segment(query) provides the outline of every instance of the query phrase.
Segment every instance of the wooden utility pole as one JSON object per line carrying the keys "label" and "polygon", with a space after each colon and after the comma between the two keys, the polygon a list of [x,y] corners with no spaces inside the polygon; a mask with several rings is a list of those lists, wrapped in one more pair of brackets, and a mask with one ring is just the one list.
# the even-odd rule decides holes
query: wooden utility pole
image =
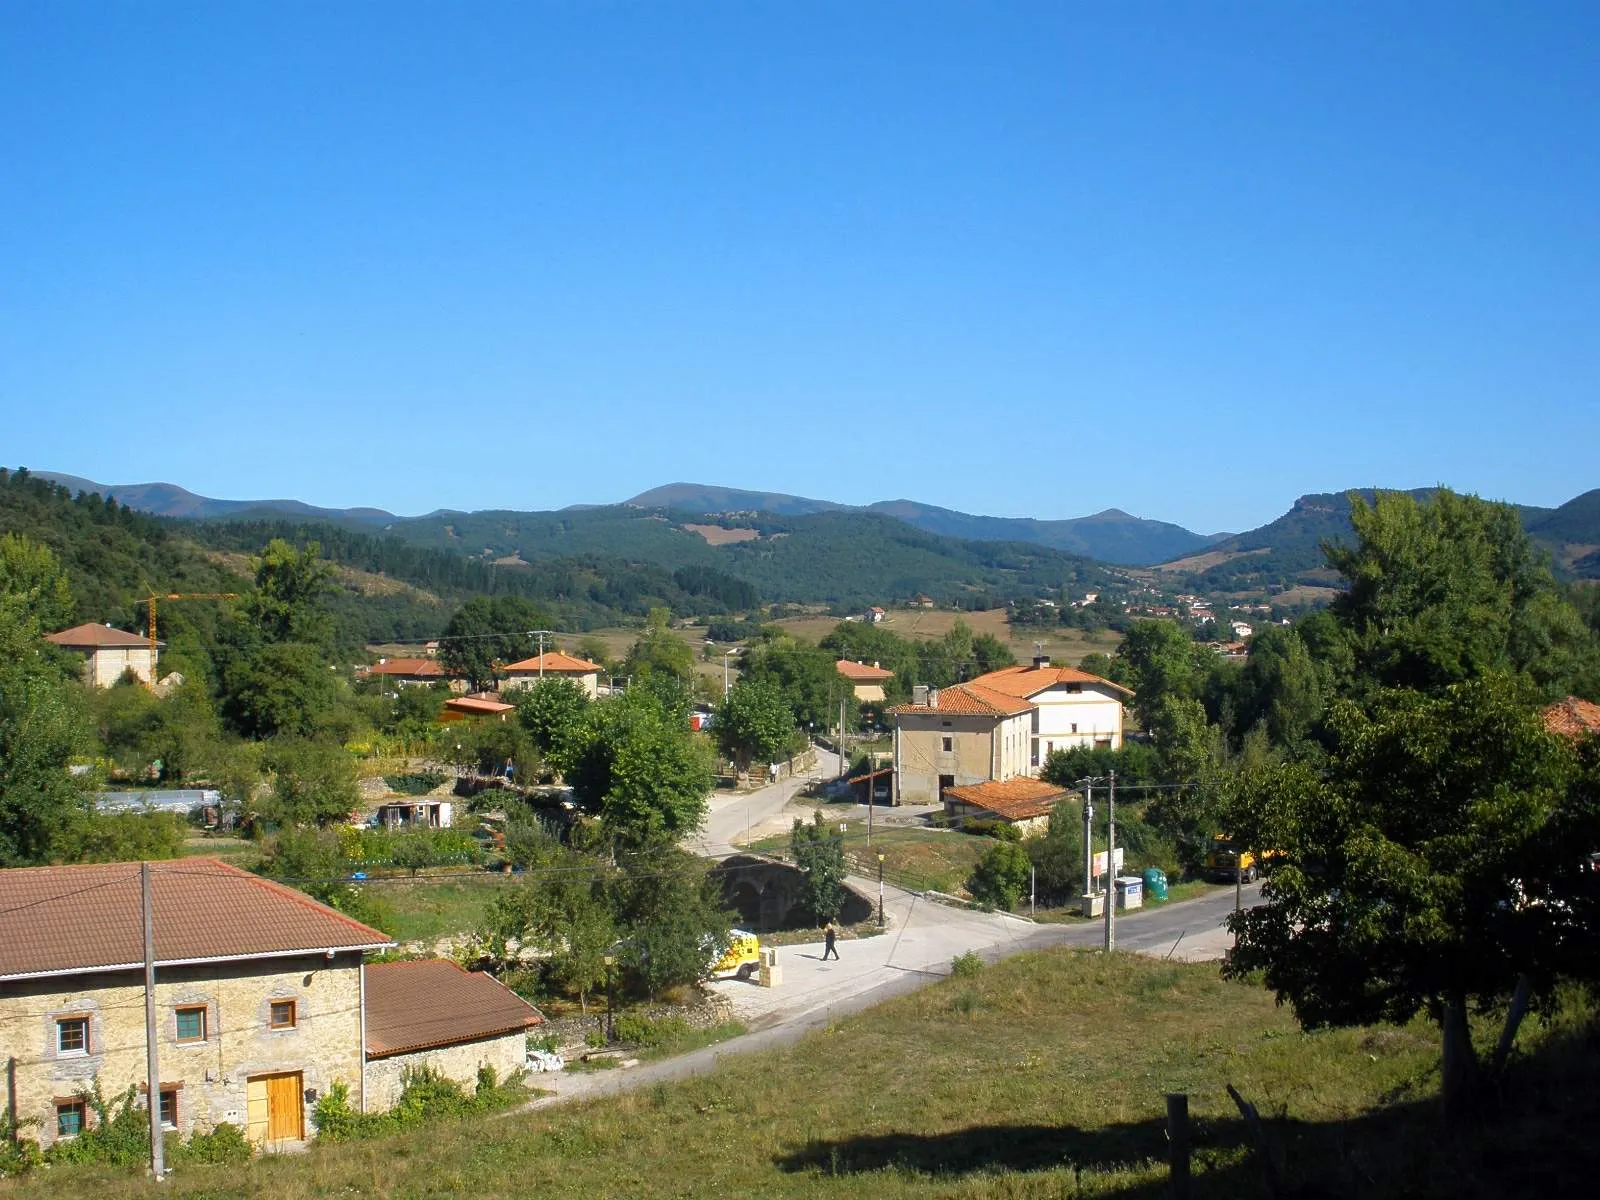
{"label": "wooden utility pole", "polygon": [[150,1123],[151,1167],[153,1176],[158,1182],[164,1179],[163,1143],[160,1116],[160,1077],[157,1033],[158,1025],[155,998],[154,922],[151,871],[149,862],[142,862],[141,869],[144,975],[144,991],[147,1051],[147,1106]]}
{"label": "wooden utility pole", "polygon": [[1190,1200],[1191,1194],[1190,1150],[1190,1132],[1187,1093],[1168,1093],[1166,1097],[1167,1127],[1169,1146],[1170,1192],[1172,1200]]}

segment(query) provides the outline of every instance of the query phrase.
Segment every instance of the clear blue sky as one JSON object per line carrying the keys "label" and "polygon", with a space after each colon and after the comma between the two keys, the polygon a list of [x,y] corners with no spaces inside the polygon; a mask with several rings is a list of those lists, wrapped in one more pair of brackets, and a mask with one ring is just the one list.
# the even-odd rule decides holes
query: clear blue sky
{"label": "clear blue sky", "polygon": [[203,494],[422,511],[614,501],[664,481],[693,480],[863,502],[902,496],[994,515],[1073,516],[1112,506],[1210,531],[1260,525],[1309,490],[1435,484],[1547,505],[1600,485],[1600,4],[1578,3],[859,3],[851,2],[149,3],[10,0],[0,8],[0,461],[116,482],[173,481]]}

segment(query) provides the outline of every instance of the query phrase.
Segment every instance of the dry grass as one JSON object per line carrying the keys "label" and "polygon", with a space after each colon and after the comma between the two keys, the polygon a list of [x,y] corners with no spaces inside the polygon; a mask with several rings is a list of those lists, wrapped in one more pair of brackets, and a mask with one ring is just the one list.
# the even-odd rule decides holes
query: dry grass
{"label": "dry grass", "polygon": [[[1090,652],[1113,653],[1120,642],[1120,635],[1110,630],[1087,633],[1078,629],[1061,627],[1013,629],[1006,620],[1006,612],[1000,609],[968,613],[936,609],[907,609],[888,612],[880,628],[912,640],[935,640],[948,633],[958,619],[964,621],[975,635],[990,634],[1006,644],[1019,661],[1027,661],[1035,655],[1037,643],[1043,643],[1043,651],[1059,663],[1075,665]],[[841,619],[825,615],[781,619],[776,624],[796,637],[816,643],[835,629]]]}
{"label": "dry grass", "polygon": [[[949,830],[942,831],[916,827],[889,827],[876,829],[870,849],[865,822],[852,821],[842,841],[852,871],[871,877],[877,870],[875,853],[883,852],[885,875],[899,885],[917,891],[932,889],[954,894],[962,891],[976,864],[994,843],[989,839]],[[749,847],[760,852],[788,851],[790,837],[785,834],[759,839]]]}
{"label": "dry grass", "polygon": [[1062,951],[1023,955],[969,978],[952,979],[818,1031],[791,1048],[721,1060],[713,1074],[616,1097],[488,1122],[443,1122],[424,1133],[258,1161],[245,1169],[187,1168],[158,1190],[127,1171],[59,1167],[9,1188],[17,1197],[267,1197],[296,1200],[325,1196],[774,1197],[946,1197],[970,1200],[1096,1196],[1148,1200],[1165,1195],[1164,1093],[1186,1091],[1195,1123],[1195,1197],[1252,1197],[1264,1194],[1247,1135],[1223,1087],[1230,1082],[1259,1107],[1282,1165],[1286,1196],[1461,1196],[1584,1194],[1595,1152],[1571,1122],[1591,1115],[1593,1082],[1573,1065],[1593,1060],[1552,1040],[1549,1055],[1511,1083],[1505,1112],[1466,1144],[1445,1143],[1425,1101],[1434,1089],[1437,1041],[1430,1027],[1303,1033],[1261,988],[1219,981],[1215,968]]}
{"label": "dry grass", "polygon": [[1241,557],[1270,553],[1266,548],[1245,551],[1208,551],[1155,566],[1154,571],[1170,573],[1185,573],[1202,571]]}
{"label": "dry grass", "polygon": [[760,539],[759,530],[747,528],[727,528],[715,525],[699,524],[685,524],[681,526],[684,530],[700,535],[709,545],[716,546],[731,544]]}

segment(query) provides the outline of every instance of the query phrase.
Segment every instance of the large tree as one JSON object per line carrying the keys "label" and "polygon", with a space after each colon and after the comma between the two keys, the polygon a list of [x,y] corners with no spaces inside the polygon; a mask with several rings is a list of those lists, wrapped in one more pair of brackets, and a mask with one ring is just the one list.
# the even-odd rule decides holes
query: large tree
{"label": "large tree", "polygon": [[796,817],[791,832],[791,855],[804,877],[798,897],[801,906],[810,912],[819,925],[837,918],[844,904],[846,867],[843,851],[843,834],[822,810],[815,810],[810,824]]}
{"label": "large tree", "polygon": [[672,843],[700,828],[715,775],[711,749],[702,737],[691,732],[683,719],[646,688],[637,688],[591,705],[582,726],[572,736],[564,773],[584,811],[600,816],[608,835],[622,846],[647,847]]}
{"label": "large tree", "polygon": [[795,729],[793,712],[777,687],[767,679],[743,679],[728,692],[718,711],[715,731],[722,751],[732,760],[740,771],[747,771],[753,761],[771,762],[786,753],[794,737]]}
{"label": "large tree", "polygon": [[493,689],[500,667],[536,655],[539,640],[534,631],[550,628],[550,618],[532,602],[516,596],[477,597],[468,601],[452,616],[441,639],[440,658],[452,673],[467,678],[475,691]]}

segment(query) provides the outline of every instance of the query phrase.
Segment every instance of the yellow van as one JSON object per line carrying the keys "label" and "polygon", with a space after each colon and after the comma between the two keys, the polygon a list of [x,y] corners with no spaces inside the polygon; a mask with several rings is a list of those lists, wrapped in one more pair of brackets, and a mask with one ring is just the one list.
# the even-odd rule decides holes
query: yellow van
{"label": "yellow van", "polygon": [[1238,878],[1246,882],[1252,882],[1261,875],[1263,864],[1281,855],[1280,851],[1255,851],[1239,846],[1226,835],[1216,835],[1204,861],[1204,874],[1212,882],[1232,883]]}
{"label": "yellow van", "polygon": [[711,976],[732,971],[741,979],[748,979],[754,974],[759,962],[759,941],[756,935],[743,930],[733,929],[730,935],[730,943],[726,952],[710,968]]}

